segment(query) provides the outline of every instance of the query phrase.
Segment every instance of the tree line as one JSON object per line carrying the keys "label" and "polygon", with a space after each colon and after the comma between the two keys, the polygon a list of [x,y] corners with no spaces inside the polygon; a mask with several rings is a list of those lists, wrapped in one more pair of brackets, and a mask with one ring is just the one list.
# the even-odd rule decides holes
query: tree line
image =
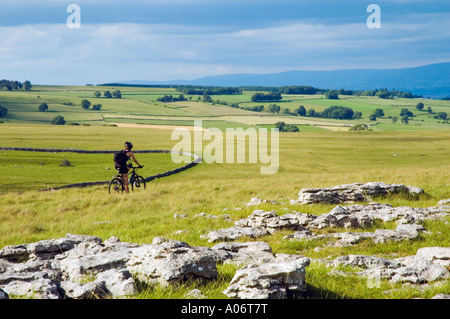
{"label": "tree line", "polygon": [[[104,91],[103,96],[106,98],[122,98],[122,94],[120,90],[117,89],[112,92],[112,93],[108,90]],[[95,90],[94,95],[96,98],[100,98],[102,95],[100,91],[96,91]]]}
{"label": "tree line", "polygon": [[110,83],[102,84],[98,86],[112,86],[135,87],[171,88],[173,88],[182,93],[190,95],[240,95],[244,91],[263,91],[273,93],[308,95],[323,94],[331,96],[331,99],[338,99],[338,95],[371,96],[377,96],[384,99],[403,98],[420,98],[424,96],[415,95],[410,92],[398,91],[394,89],[390,90],[383,88],[369,90],[331,89],[322,89],[310,86],[302,85],[281,86],[277,87],[269,86],[244,86],[232,87],[210,86],[188,85],[174,85],[176,84],[160,85],[132,84]]}
{"label": "tree line", "polygon": [[23,82],[17,81],[13,81],[2,79],[4,80],[0,80],[0,90],[2,90],[6,88],[8,91],[17,90],[23,90],[30,91],[32,87],[32,86],[31,82],[27,80],[22,83]]}
{"label": "tree line", "polygon": [[241,95],[243,91],[239,88],[235,87],[200,87],[182,86],[177,89],[179,92],[190,95]]}
{"label": "tree line", "polygon": [[157,101],[162,102],[172,102],[183,101],[187,101],[183,94],[182,94],[177,97],[173,97],[172,95],[164,95],[164,96],[157,99]]}
{"label": "tree line", "polygon": [[361,118],[361,112],[354,112],[352,108],[341,106],[332,106],[328,108],[321,112],[316,111],[313,109],[308,109],[305,114],[305,109],[300,107],[297,112],[299,116],[317,117],[321,118],[338,119],[357,119]]}
{"label": "tree line", "polygon": [[405,98],[411,99],[414,98],[421,98],[424,96],[416,95],[415,95],[410,92],[398,91],[394,89],[391,91],[386,88],[380,88],[380,89],[361,91],[357,91],[352,95],[359,96],[377,96],[380,98],[384,99]]}
{"label": "tree line", "polygon": [[266,93],[256,93],[251,97],[251,101],[254,102],[273,101],[278,101],[282,100],[282,98],[281,93],[277,92],[271,92],[271,93],[264,94]]}

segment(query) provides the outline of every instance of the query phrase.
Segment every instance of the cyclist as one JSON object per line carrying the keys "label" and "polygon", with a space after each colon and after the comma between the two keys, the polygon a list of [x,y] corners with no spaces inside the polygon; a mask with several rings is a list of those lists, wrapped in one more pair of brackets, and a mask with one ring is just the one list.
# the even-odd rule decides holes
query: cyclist
{"label": "cyclist", "polygon": [[140,166],[137,167],[141,168],[143,167],[138,161],[135,157],[134,153],[131,151],[134,145],[130,142],[125,142],[124,150],[120,151],[124,154],[123,155],[120,160],[115,162],[115,167],[123,177],[125,189],[126,192],[129,192],[128,181],[128,173],[130,169],[127,163],[130,158],[131,157],[134,161],[134,162]]}

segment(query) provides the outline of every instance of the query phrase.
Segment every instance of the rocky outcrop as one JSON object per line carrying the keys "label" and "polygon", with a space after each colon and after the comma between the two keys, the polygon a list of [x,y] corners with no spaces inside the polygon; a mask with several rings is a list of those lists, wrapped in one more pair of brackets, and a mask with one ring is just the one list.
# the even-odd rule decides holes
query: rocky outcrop
{"label": "rocky outcrop", "polygon": [[132,273],[136,275],[136,278],[143,282],[150,284],[159,283],[163,285],[167,285],[184,280],[191,279],[201,279],[208,280],[215,279],[218,274],[216,266],[216,260],[214,251],[206,247],[192,247],[184,242],[168,240],[158,245],[147,245],[134,249],[132,255],[126,265],[128,270]]}
{"label": "rocky outcrop", "polygon": [[[363,205],[336,206],[329,212],[319,216],[296,212],[279,215],[274,211],[255,210],[248,218],[236,221],[233,227],[213,231],[202,237],[212,242],[221,242],[212,247],[192,247],[186,243],[158,237],[150,244],[139,245],[120,241],[116,236],[104,241],[100,237],[69,234],[62,238],[40,241],[35,243],[6,246],[0,250],[0,300],[12,297],[56,299],[63,298],[79,299],[96,298],[119,298],[136,295],[136,280],[149,284],[175,285],[187,279],[209,281],[218,279],[217,263],[232,263],[241,267],[236,273],[229,286],[223,293],[230,298],[251,299],[284,298],[302,298],[306,292],[305,272],[310,263],[310,258],[299,255],[274,254],[268,243],[260,241],[243,242],[229,242],[244,237],[257,238],[269,235],[281,230],[292,230],[292,234],[285,236],[284,240],[304,240],[329,239],[325,246],[346,246],[356,244],[363,240],[372,240],[376,243],[414,239],[427,230],[422,225],[425,220],[446,218],[450,213],[450,198],[428,208],[396,207],[374,202]],[[341,256],[332,260],[315,260],[331,267],[349,266],[357,269],[353,274],[364,276],[371,280],[388,280],[392,282],[419,284],[449,279],[450,247],[425,247],[418,250],[416,255],[392,259],[373,256],[355,255]],[[376,194],[404,189],[396,184],[386,187],[357,184],[365,191],[364,195],[374,195],[366,189],[384,189]],[[362,230],[373,226],[376,220],[384,222],[397,221],[395,229],[377,229],[372,232]],[[331,228],[353,229],[351,232],[325,232]],[[192,298],[204,298],[201,292],[192,290]],[[404,186],[409,193],[419,194],[421,190]],[[199,217],[218,218],[213,215],[200,214]],[[333,273],[346,275],[346,271],[337,270]],[[252,200],[255,205],[269,202]],[[436,298],[446,298],[446,295],[437,295]],[[189,218],[177,214],[176,218]]]}
{"label": "rocky outcrop", "polygon": [[356,267],[364,269],[356,274],[366,277],[379,280],[384,279],[395,283],[399,282],[404,283],[411,283],[415,284],[426,283],[450,278],[450,274],[447,268],[441,265],[440,261],[444,261],[445,265],[450,259],[450,248],[446,247],[428,247],[419,249],[415,255],[406,257],[398,258],[392,260],[374,256],[354,255],[342,256],[335,259],[332,263],[333,267],[341,265]]}
{"label": "rocky outcrop", "polygon": [[[442,200],[435,206],[424,208],[415,208],[404,206],[398,207],[374,202],[364,205],[336,206],[328,213],[319,216],[296,212],[279,215],[274,211],[255,210],[248,218],[236,221],[234,226],[229,228],[216,230],[201,236],[211,242],[235,240],[245,236],[253,238],[262,237],[283,229],[296,231],[284,238],[289,240],[320,239],[330,237],[338,238],[337,242],[331,244],[341,246],[352,245],[366,239],[372,239],[376,243],[381,243],[389,241],[398,241],[415,238],[427,230],[421,225],[424,220],[444,218],[450,214],[449,200]],[[373,232],[350,232],[315,235],[314,230],[333,228],[366,229],[373,226],[375,219],[384,222],[397,221],[397,227],[393,229],[377,229]]]}
{"label": "rocky outcrop", "polygon": [[373,197],[385,196],[389,194],[402,193],[406,193],[412,195],[416,195],[424,193],[424,191],[418,187],[408,186],[401,184],[388,184],[380,182],[372,182],[364,184],[360,183],[347,184],[326,188],[302,188],[298,194],[298,200],[291,200],[291,204],[315,204],[319,203],[328,204],[335,204],[351,202],[358,202],[371,201]]}
{"label": "rocky outcrop", "polygon": [[112,297],[117,298],[134,295],[136,291],[135,278],[150,284],[156,283],[171,284],[187,278],[212,280],[217,277],[216,259],[217,252],[206,247],[191,247],[183,242],[157,239],[154,244],[139,245],[120,241],[114,236],[104,242],[99,238],[91,236],[68,235],[63,238],[42,241],[35,243],[13,246],[7,246],[0,250],[0,288],[9,295],[33,298],[51,299],[68,298],[78,299]]}
{"label": "rocky outcrop", "polygon": [[237,226],[229,228],[216,230],[217,231],[212,231],[206,235],[202,235],[199,237],[206,239],[210,242],[227,241],[236,240],[242,237],[256,238],[264,236],[269,234],[264,228],[258,227],[244,227]]}
{"label": "rocky outcrop", "polygon": [[[216,280],[218,276],[216,263],[230,262],[244,267],[236,276],[226,293],[229,297],[246,298],[257,296],[264,298],[290,298],[295,297],[305,290],[306,284],[304,278],[305,269],[309,264],[309,258],[299,255],[273,254],[270,246],[266,242],[230,243],[220,243],[211,248],[207,247],[192,247],[184,242],[156,237],[151,244],[140,245],[122,242],[114,236],[103,242],[100,238],[93,236],[82,236],[68,234],[67,237],[14,246],[7,246],[0,250],[0,298],[7,299],[11,296],[24,298],[55,299],[121,298],[136,295],[136,280],[150,284],[173,285],[188,279],[201,280]],[[255,279],[259,284],[250,286]]]}
{"label": "rocky outcrop", "polygon": [[252,264],[238,270],[232,280],[228,288],[223,292],[229,297],[243,299],[294,299],[301,298],[306,291],[305,270],[305,264],[297,261],[285,261],[279,262],[273,261],[273,262],[262,264]]}
{"label": "rocky outcrop", "polygon": [[[50,299],[68,298],[73,299],[104,298],[118,298],[132,296],[137,293],[135,280],[151,284],[173,285],[187,279],[204,280],[216,280],[218,276],[216,264],[229,262],[241,266],[231,281],[229,287],[223,292],[227,297],[240,299],[303,298],[306,292],[305,272],[310,263],[310,258],[301,255],[273,254],[271,247],[265,242],[223,242],[211,247],[191,247],[187,243],[156,237],[152,244],[140,245],[122,242],[114,236],[103,242],[99,237],[68,235],[63,238],[7,247],[0,250],[0,300],[12,297]],[[355,267],[358,271],[353,274],[378,280],[384,279],[393,282],[420,284],[449,279],[450,247],[425,247],[418,250],[416,255],[394,259],[390,259],[373,256],[355,255],[341,256],[332,260],[313,260],[317,262],[322,262],[332,267],[346,266]],[[346,275],[344,271],[336,271],[335,274]],[[55,248],[58,244],[62,246],[59,251]],[[195,298],[204,296],[197,292]]]}

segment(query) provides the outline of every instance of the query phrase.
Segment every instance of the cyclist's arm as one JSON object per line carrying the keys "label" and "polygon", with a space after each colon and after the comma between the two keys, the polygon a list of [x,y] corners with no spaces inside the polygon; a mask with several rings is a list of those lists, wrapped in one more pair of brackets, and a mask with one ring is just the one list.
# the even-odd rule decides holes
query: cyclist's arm
{"label": "cyclist's arm", "polygon": [[140,166],[142,166],[137,160],[134,155],[134,153],[132,153],[130,154],[135,163],[139,165]]}

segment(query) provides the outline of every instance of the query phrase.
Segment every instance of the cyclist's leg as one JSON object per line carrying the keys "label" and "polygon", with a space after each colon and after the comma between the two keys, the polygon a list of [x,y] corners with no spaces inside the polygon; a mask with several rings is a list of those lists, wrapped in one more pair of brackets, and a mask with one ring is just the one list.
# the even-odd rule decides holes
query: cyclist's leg
{"label": "cyclist's leg", "polygon": [[122,173],[124,185],[125,187],[125,191],[128,192],[129,192],[128,174],[129,173],[124,173],[123,175]]}

